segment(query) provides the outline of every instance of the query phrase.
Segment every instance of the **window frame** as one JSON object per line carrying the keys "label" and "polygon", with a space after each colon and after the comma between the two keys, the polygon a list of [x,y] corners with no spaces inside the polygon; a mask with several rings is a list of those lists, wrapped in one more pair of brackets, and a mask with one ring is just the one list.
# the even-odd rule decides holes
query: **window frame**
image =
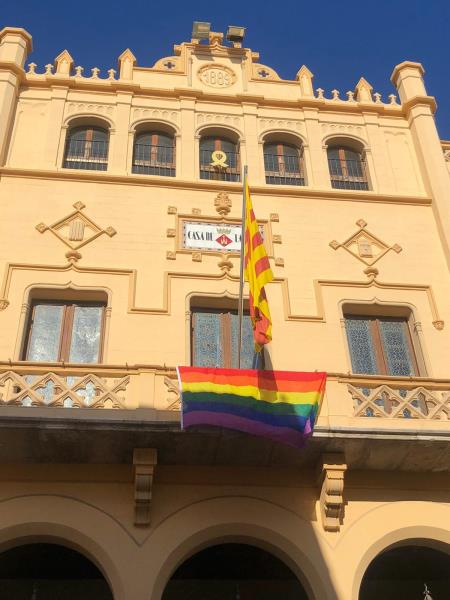
{"label": "window frame", "polygon": [[[132,165],[132,173],[139,174],[153,175],[156,173],[139,173],[139,171],[135,171],[135,167],[148,168],[173,170],[173,174],[157,174],[163,176],[176,176],[176,139],[174,134],[162,130],[154,129],[136,131],[133,140]],[[139,145],[148,145],[146,144],[139,144],[138,140],[140,137],[147,135],[151,136],[151,142],[149,146],[150,150],[150,158],[136,159],[136,147]],[[172,162],[158,160],[158,147],[170,148],[172,151]],[[160,146],[158,142],[160,135],[170,139],[172,143],[171,146]]]}
{"label": "window frame", "polygon": [[[328,168],[331,185],[333,189],[341,189],[357,191],[369,191],[371,188],[367,163],[364,148],[358,148],[346,143],[330,140],[326,147]],[[358,166],[361,172],[361,176],[350,173],[349,161],[354,161]],[[351,159],[346,156],[347,151],[357,155],[358,159]],[[333,171],[332,165],[335,161],[339,167],[340,173]],[[337,158],[330,157],[330,151],[337,151]],[[343,185],[335,185],[336,181]]]}
{"label": "window frame", "polygon": [[[302,186],[306,185],[303,151],[303,144],[297,144],[293,142],[288,142],[278,139],[270,140],[272,139],[264,140],[263,149],[264,174],[266,183],[270,185],[297,185]],[[298,168],[295,172],[286,170],[286,159],[290,156],[297,158]],[[266,156],[275,156],[278,168],[278,170],[274,171],[266,168]],[[267,146],[276,146],[276,154],[269,153],[265,150]],[[278,182],[268,181],[268,179],[277,179],[284,180],[296,180],[296,184],[290,181],[280,181]],[[296,153],[291,155],[285,153],[285,149],[292,149]]]}
{"label": "window frame", "polygon": [[[398,316],[384,314],[377,312],[365,312],[352,309],[343,311],[345,336],[352,375],[369,376],[394,377],[420,377],[424,375],[425,367],[421,349],[412,331],[411,314],[407,316],[399,314]],[[388,371],[388,364],[381,336],[380,321],[402,322],[405,335],[406,345],[408,350],[413,373],[410,375],[391,375]],[[363,373],[354,371],[353,366],[352,353],[347,328],[347,319],[357,319],[369,322],[369,327],[377,369],[377,373]]]}
{"label": "window frame", "polygon": [[102,312],[100,322],[100,334],[98,355],[96,363],[84,363],[87,364],[99,364],[103,362],[106,321],[106,315],[107,303],[100,301],[86,301],[50,299],[41,299],[37,298],[32,300],[28,316],[25,325],[23,349],[21,353],[22,357],[21,360],[32,362],[40,362],[29,359],[30,344],[31,342],[36,305],[42,305],[63,306],[64,308],[59,336],[58,354],[58,358],[56,362],[64,362],[70,363],[69,356],[73,332],[73,326],[75,311],[75,307],[102,307]]}
{"label": "window frame", "polygon": [[[68,127],[64,147],[62,166],[64,168],[82,170],[106,171],[108,167],[110,143],[110,134],[109,127],[100,125],[93,123],[87,124],[74,124]],[[93,140],[95,131],[100,131],[106,135],[105,146],[105,156],[100,156],[90,155],[92,145],[97,140]],[[69,147],[73,136],[82,131],[85,131],[85,139],[81,140],[73,140],[76,142],[82,142],[86,145],[83,150],[83,156],[74,156],[68,155]],[[79,165],[83,164],[98,165],[102,168],[79,166],[73,166],[77,164]]]}
{"label": "window frame", "polygon": [[[195,347],[195,315],[201,313],[213,313],[221,316],[219,325],[221,334],[221,341],[223,342],[222,351],[223,364],[218,368],[233,369],[233,349],[231,345],[232,341],[231,314],[238,315],[238,309],[230,306],[207,306],[203,301],[200,305],[191,306],[190,331],[190,362],[191,366],[196,366]],[[265,366],[264,347],[260,353],[258,369],[264,370]],[[245,307],[243,313],[243,317],[250,317],[249,309]],[[255,352],[253,352],[252,365],[252,369],[255,362]]]}
{"label": "window frame", "polygon": [[[237,182],[241,182],[241,161],[239,140],[236,141],[226,135],[216,134],[209,134],[205,134],[200,136],[198,147],[199,151],[199,175],[200,179],[227,181]],[[221,148],[224,142],[234,145],[234,150],[233,150],[235,165],[222,171],[217,169],[208,162],[202,163],[202,152],[210,151],[202,148],[202,143],[210,140],[214,140],[214,149],[210,152],[220,151],[227,152]],[[203,177],[202,174],[208,174],[212,176]]]}

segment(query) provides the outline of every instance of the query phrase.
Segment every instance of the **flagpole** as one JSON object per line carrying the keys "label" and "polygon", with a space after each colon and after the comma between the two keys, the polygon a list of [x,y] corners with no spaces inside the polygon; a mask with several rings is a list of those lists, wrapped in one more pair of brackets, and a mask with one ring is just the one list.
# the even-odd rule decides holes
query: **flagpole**
{"label": "flagpole", "polygon": [[240,279],[239,294],[238,317],[238,368],[241,369],[241,357],[242,335],[243,309],[243,299],[244,277],[244,261],[245,245],[246,197],[247,175],[248,168],[246,164],[243,169],[243,190],[242,213],[241,238],[240,261]]}

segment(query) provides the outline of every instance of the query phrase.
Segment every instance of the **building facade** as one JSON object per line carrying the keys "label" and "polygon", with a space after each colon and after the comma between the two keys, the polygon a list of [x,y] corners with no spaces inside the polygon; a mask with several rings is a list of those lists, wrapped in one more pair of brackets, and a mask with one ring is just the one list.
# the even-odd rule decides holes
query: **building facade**
{"label": "building facade", "polygon": [[[323,600],[369,600],[373,598],[421,598],[426,584],[433,600],[449,598],[450,524],[450,142],[440,141],[434,121],[435,99],[426,92],[421,64],[403,61],[391,74],[398,93],[384,100],[363,77],[347,94],[314,88],[312,73],[303,65],[293,80],[284,80],[237,39],[227,42],[221,32],[175,46],[173,55],[141,68],[130,49],[119,55],[118,68],[105,74],[77,66],[67,50],[43,68],[27,62],[33,43],[26,30],[6,27],[0,33],[0,576],[2,598],[46,598],[49,590],[64,590],[64,598],[147,600],[186,598],[305,598]],[[328,372],[327,389],[313,436],[302,451],[232,431],[205,428],[182,432],[175,365],[236,366],[236,328],[243,165],[248,165],[252,199],[276,279],[266,287],[273,320],[273,341],[265,350],[266,369]],[[251,332],[245,319],[244,363],[251,366]]]}

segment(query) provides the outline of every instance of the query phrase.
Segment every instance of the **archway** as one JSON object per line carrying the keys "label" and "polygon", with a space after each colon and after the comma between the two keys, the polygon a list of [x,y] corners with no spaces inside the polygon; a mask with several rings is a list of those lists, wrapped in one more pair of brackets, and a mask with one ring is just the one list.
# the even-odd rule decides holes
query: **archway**
{"label": "archway", "polygon": [[376,556],[371,562],[364,575],[361,585],[359,596],[359,600],[382,600],[416,599],[427,598],[425,586],[427,586],[429,598],[433,600],[442,600],[450,598],[450,547],[446,552],[430,546],[429,540],[410,540],[405,544],[392,546]]}
{"label": "archway", "polygon": [[0,598],[8,598],[8,600],[45,600],[50,598],[54,600],[113,600],[113,596],[108,584],[101,572],[91,561],[78,552],[58,544],[48,543],[31,543],[11,548],[0,554]]}
{"label": "archway", "polygon": [[308,600],[308,596],[300,582],[288,566],[279,559],[267,551],[251,545],[239,543],[224,543],[205,548],[189,558],[178,567],[167,584],[161,600],[179,600],[187,598],[208,598],[208,600],[251,600],[255,598],[259,600],[277,600],[281,597],[285,600]]}

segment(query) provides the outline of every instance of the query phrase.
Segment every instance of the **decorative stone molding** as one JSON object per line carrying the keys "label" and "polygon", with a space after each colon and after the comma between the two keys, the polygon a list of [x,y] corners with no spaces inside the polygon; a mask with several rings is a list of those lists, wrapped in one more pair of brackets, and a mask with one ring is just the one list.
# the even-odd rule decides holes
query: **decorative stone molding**
{"label": "decorative stone molding", "polygon": [[192,208],[192,215],[200,216],[201,214],[201,209],[197,208]]}
{"label": "decorative stone molding", "polygon": [[170,215],[176,215],[177,213],[177,207],[172,206],[168,206],[167,214],[168,213]]}
{"label": "decorative stone molding", "polygon": [[[367,224],[362,218],[355,223],[360,228],[342,243],[333,240],[329,243],[330,247],[336,250],[343,248],[354,257],[370,267],[382,258],[385,254],[391,250],[398,254],[402,251],[402,247],[397,244],[390,246],[377,237],[366,229]],[[364,272],[368,275],[368,268]]]}
{"label": "decorative stone molding", "polygon": [[5,299],[0,299],[0,311],[5,310],[9,305],[9,301]]}
{"label": "decorative stone molding", "polygon": [[175,238],[176,236],[176,230],[173,228],[168,228],[166,231],[166,236],[169,238]]}
{"label": "decorative stone molding", "polygon": [[361,77],[357,84],[355,88],[355,97],[358,102],[373,102],[372,96],[372,92],[373,88],[367,81],[365,78]]}
{"label": "decorative stone molding", "polygon": [[351,136],[357,136],[360,138],[364,138],[364,128],[360,126],[348,124],[330,123],[322,123],[321,127],[323,134],[327,135],[334,134],[336,135],[343,134]]}
{"label": "decorative stone molding", "polygon": [[[164,376],[164,383],[167,389],[169,395],[167,396],[166,400],[168,404],[167,410],[176,411],[181,410],[181,401],[180,392],[178,384],[178,381],[167,376]],[[190,313],[188,310],[188,317],[190,320]]]}
{"label": "decorative stone molding", "polygon": [[[241,123],[241,119],[237,116],[217,113],[198,113],[197,116],[197,125],[211,124],[212,125],[220,124],[226,126],[240,128]],[[242,138],[241,141],[242,144]]]}
{"label": "decorative stone molding", "polygon": [[69,76],[74,63],[73,58],[67,50],[65,50],[56,57],[55,62],[55,68],[56,74],[65,76]]}
{"label": "decorative stone molding", "polygon": [[195,262],[202,262],[202,253],[200,252],[192,252],[192,261]]}
{"label": "decorative stone molding", "polygon": [[71,259],[79,260],[82,256],[77,251],[82,247],[90,243],[104,234],[111,238],[117,233],[115,229],[110,226],[104,229],[98,225],[83,212],[85,205],[80,202],[76,202],[73,206],[76,210],[53,224],[49,226],[42,222],[36,225],[36,230],[43,234],[48,230],[64,244],[69,247],[71,252],[65,256]]}
{"label": "decorative stone molding", "polygon": [[171,111],[163,109],[151,108],[134,108],[133,113],[133,121],[142,120],[147,118],[153,120],[160,120],[172,122],[177,123],[179,114],[175,111]]}
{"label": "decorative stone molding", "polygon": [[220,192],[216,197],[214,201],[214,205],[216,209],[220,216],[225,217],[228,215],[231,210],[232,205],[232,201],[226,192]]}
{"label": "decorative stone molding", "polygon": [[314,97],[313,83],[313,79],[314,75],[304,64],[297,73],[295,79],[299,81],[302,94],[302,96],[309,97]]}
{"label": "decorative stone molding", "polygon": [[282,242],[282,236],[280,234],[276,234],[272,236],[272,239],[273,243],[281,244]]}
{"label": "decorative stone molding", "polygon": [[130,49],[126,49],[118,58],[119,79],[133,80],[133,68],[136,63],[136,58]]}
{"label": "decorative stone molding", "polygon": [[233,264],[231,260],[225,255],[219,260],[218,265],[222,272],[227,273],[229,273],[233,266]]}
{"label": "decorative stone molding", "polygon": [[114,111],[114,106],[96,103],[69,102],[67,105],[67,114],[82,113],[97,114],[100,116],[106,115],[107,116],[111,116]]}
{"label": "decorative stone molding", "polygon": [[197,75],[201,82],[210,87],[220,89],[227,88],[234,84],[236,80],[236,76],[233,70],[226,66],[215,63],[212,63],[205,65],[198,70]]}
{"label": "decorative stone molding", "polygon": [[148,527],[150,524],[150,510],[151,506],[154,472],[157,461],[157,450],[152,448],[136,448],[133,454],[134,478],[134,525],[140,527]]}
{"label": "decorative stone molding", "polygon": [[277,213],[270,213],[269,221],[270,220],[272,222],[279,222],[279,214]]}
{"label": "decorative stone molding", "polygon": [[176,260],[176,252],[172,251],[167,251],[166,254],[166,259],[169,260]]}
{"label": "decorative stone molding", "polygon": [[325,531],[335,532],[339,532],[344,513],[344,500],[343,496],[344,488],[344,475],[347,468],[344,455],[340,454],[323,454],[320,471],[319,482],[321,484],[320,503],[322,522],[323,527]]}
{"label": "decorative stone molding", "polygon": [[283,130],[287,130],[291,131],[295,133],[299,133],[304,131],[304,123],[298,120],[282,119],[271,119],[263,118],[259,120],[260,131],[263,132],[267,130],[273,130],[278,129]]}
{"label": "decorative stone molding", "polygon": [[353,416],[358,417],[413,419],[440,420],[450,421],[450,391],[427,390],[424,386],[411,389],[394,389],[386,385],[379,386],[375,388],[357,387],[348,383],[347,388],[352,398],[354,405],[354,411]]}
{"label": "decorative stone molding", "polygon": [[253,79],[261,80],[266,81],[281,81],[281,79],[276,71],[269,66],[258,63],[254,63],[252,66],[252,75]]}
{"label": "decorative stone molding", "polygon": [[4,389],[0,396],[0,404],[19,406],[46,406],[66,408],[104,408],[121,409],[125,408],[125,399],[119,392],[125,392],[130,380],[129,376],[112,380],[111,384],[108,379],[99,377],[91,373],[81,377],[63,377],[51,372],[41,375],[29,375],[23,376],[13,371],[6,371],[0,378],[0,389]]}
{"label": "decorative stone molding", "polygon": [[439,331],[444,329],[444,326],[445,324],[443,320],[436,320],[432,322],[433,326]]}
{"label": "decorative stone molding", "polygon": [[280,267],[284,267],[284,259],[280,257],[276,257],[274,263],[275,261],[275,265]]}

